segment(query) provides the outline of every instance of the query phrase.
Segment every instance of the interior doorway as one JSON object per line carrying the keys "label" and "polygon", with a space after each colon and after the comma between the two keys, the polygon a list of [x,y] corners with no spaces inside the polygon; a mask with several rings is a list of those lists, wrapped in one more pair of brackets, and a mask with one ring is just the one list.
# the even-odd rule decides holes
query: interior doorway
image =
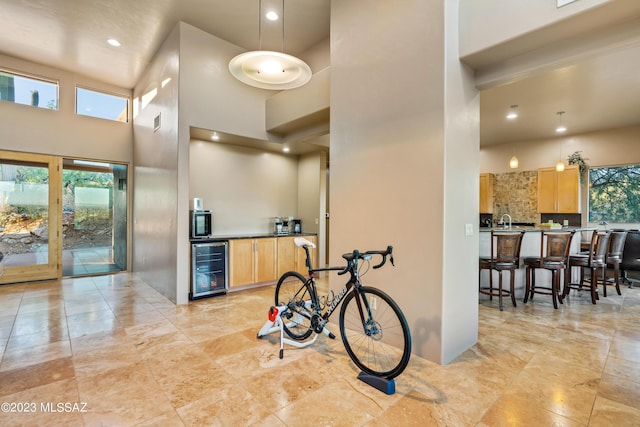
{"label": "interior doorway", "polygon": [[119,272],[127,269],[127,165],[65,158],[63,162],[62,184],[62,277],[74,277]]}

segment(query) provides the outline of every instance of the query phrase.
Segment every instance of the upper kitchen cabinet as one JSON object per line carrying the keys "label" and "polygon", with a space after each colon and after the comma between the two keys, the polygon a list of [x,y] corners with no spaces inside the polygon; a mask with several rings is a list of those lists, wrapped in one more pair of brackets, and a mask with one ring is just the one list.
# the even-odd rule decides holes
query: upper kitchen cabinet
{"label": "upper kitchen cabinet", "polygon": [[493,213],[494,197],[494,174],[484,173],[486,174],[480,174],[480,190],[479,213]]}
{"label": "upper kitchen cabinet", "polygon": [[538,213],[580,213],[580,195],[579,172],[578,166],[567,166],[564,171],[559,172],[554,168],[544,168],[538,169]]}

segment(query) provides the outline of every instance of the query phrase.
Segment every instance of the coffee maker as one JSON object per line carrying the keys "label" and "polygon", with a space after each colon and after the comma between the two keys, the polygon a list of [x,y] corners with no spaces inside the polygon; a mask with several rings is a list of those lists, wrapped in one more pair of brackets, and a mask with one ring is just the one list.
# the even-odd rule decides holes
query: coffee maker
{"label": "coffee maker", "polygon": [[274,233],[277,235],[285,234],[284,231],[283,221],[282,218],[279,217],[275,217],[274,229]]}
{"label": "coffee maker", "polygon": [[301,232],[301,220],[299,219],[292,219],[294,220],[290,221],[289,227],[290,231],[291,232],[295,234],[300,234]]}

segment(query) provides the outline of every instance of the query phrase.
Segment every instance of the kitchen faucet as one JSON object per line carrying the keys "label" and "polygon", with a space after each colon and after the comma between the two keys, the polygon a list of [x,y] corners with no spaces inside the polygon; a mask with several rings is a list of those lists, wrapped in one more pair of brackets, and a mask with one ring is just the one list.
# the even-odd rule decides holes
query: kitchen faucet
{"label": "kitchen faucet", "polygon": [[505,214],[502,215],[500,221],[501,222],[503,223],[503,228],[506,229],[507,229],[507,225],[505,221],[504,222],[505,215],[509,220],[508,229],[510,230],[512,227],[512,219],[510,215],[505,213]]}

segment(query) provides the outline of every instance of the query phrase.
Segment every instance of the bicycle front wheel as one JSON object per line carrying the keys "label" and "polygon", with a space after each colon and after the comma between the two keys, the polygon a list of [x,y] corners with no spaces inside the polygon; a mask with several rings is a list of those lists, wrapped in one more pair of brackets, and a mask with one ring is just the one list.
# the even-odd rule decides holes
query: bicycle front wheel
{"label": "bicycle front wheel", "polygon": [[391,379],[401,374],[408,364],[411,352],[411,340],[409,328],[404,315],[394,300],[381,290],[370,287],[362,286],[346,296],[341,308],[339,322],[341,335],[346,351],[357,367],[367,374]]}
{"label": "bicycle front wheel", "polygon": [[281,306],[283,305],[288,307],[287,311],[283,313],[282,318],[284,330],[291,338],[298,340],[303,340],[309,337],[312,333],[311,320],[312,312],[310,308],[312,301],[312,292],[310,286],[302,275],[294,271],[290,271],[282,275],[277,284],[275,292],[275,306]]}

